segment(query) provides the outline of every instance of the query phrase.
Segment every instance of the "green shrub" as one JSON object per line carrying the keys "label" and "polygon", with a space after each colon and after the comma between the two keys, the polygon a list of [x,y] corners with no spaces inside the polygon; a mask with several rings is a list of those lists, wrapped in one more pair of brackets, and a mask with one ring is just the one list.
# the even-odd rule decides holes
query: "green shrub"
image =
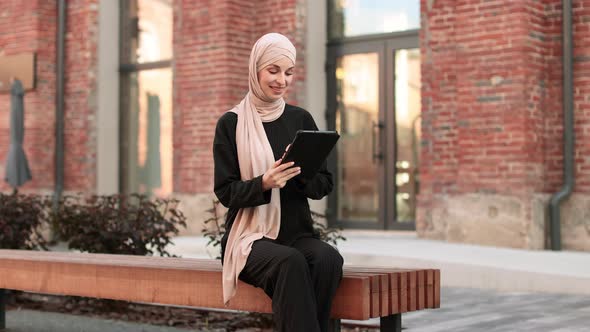
{"label": "green shrub", "polygon": [[15,193],[8,195],[0,193],[0,249],[20,249],[35,250],[42,249],[47,250],[47,241],[42,237],[41,230],[49,218],[47,206],[51,201],[45,197],[37,195],[26,195]]}
{"label": "green shrub", "polygon": [[177,209],[179,201],[174,199],[149,198],[143,195],[133,194],[129,196],[123,195],[110,195],[85,197],[65,196],[60,200],[53,224],[55,235],[60,239],[67,242],[69,248],[91,253],[123,254],[130,255],[152,255],[156,252],[163,256],[171,256],[166,249],[167,245],[171,243],[171,237],[178,234],[180,226],[186,227],[186,219],[182,212]]}
{"label": "green shrub", "polygon": [[[319,237],[322,241],[333,244],[335,246],[337,246],[339,239],[344,241],[347,239],[341,235],[342,228],[340,227],[337,228],[325,226],[327,223],[326,216],[317,212],[311,211],[311,214],[313,222],[313,227],[314,231]],[[325,222],[319,222],[319,220],[323,220]]]}

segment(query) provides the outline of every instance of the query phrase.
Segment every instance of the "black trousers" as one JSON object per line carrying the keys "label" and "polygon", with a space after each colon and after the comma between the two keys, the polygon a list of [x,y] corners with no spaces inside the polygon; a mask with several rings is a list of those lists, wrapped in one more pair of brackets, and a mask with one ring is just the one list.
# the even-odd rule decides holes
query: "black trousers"
{"label": "black trousers", "polygon": [[263,289],[272,300],[273,317],[276,329],[282,332],[312,332],[327,331],[329,322],[332,300],[342,278],[343,257],[332,246],[320,240],[313,238],[301,238],[295,241],[292,246],[282,245],[266,238],[253,242],[252,250],[239,277],[242,281]]}

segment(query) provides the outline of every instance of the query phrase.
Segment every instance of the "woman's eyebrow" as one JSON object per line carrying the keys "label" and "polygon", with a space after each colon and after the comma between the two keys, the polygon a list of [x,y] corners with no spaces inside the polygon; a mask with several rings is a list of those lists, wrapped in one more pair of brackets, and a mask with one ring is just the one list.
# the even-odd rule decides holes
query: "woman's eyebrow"
{"label": "woman's eyebrow", "polygon": [[[279,65],[275,64],[272,64],[268,66],[274,69],[280,70],[282,69]],[[294,70],[294,66],[292,67],[290,67],[285,70],[285,71]]]}

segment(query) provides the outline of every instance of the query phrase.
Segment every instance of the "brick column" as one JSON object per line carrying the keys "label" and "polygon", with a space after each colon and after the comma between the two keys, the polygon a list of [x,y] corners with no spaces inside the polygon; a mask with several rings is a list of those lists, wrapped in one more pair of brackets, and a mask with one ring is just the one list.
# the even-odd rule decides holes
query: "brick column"
{"label": "brick column", "polygon": [[420,236],[451,241],[536,249],[544,248],[545,208],[549,192],[555,190],[560,179],[561,149],[561,84],[561,14],[559,1],[538,2],[521,0],[517,1],[502,0],[486,2],[470,0],[459,3],[422,1],[423,21],[421,35],[423,63],[423,150],[417,228]]}

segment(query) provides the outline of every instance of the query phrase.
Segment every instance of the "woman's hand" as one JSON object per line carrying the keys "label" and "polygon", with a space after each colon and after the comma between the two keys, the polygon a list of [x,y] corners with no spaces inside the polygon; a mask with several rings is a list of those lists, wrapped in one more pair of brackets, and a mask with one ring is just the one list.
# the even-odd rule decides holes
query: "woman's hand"
{"label": "woman's hand", "polygon": [[264,191],[274,188],[283,188],[288,180],[296,176],[301,173],[300,167],[294,167],[294,162],[285,163],[281,165],[282,159],[278,159],[274,164],[267,172],[265,172],[262,178],[262,186]]}

